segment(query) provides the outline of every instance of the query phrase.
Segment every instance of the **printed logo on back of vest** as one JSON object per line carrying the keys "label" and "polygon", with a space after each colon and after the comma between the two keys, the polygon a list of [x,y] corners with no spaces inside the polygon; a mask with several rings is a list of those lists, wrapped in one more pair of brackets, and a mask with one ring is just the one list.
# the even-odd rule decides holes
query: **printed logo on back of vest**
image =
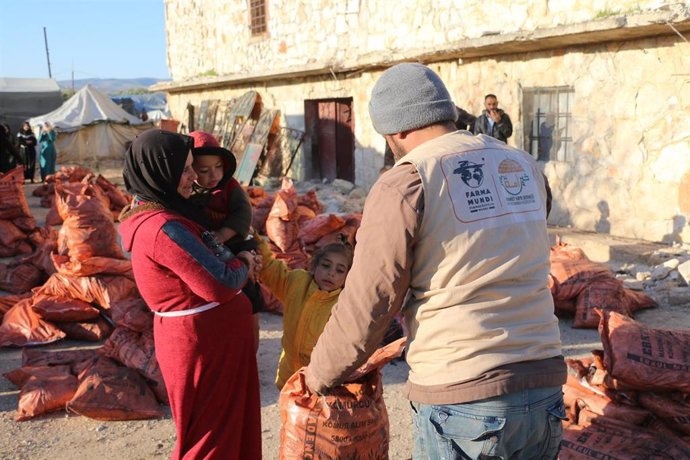
{"label": "printed logo on back of vest", "polygon": [[536,188],[538,183],[534,178],[535,172],[529,163],[510,151],[481,149],[482,151],[451,154],[441,157],[441,167],[446,182],[449,196],[456,218],[465,223],[490,220],[496,225],[512,223],[519,221],[532,221],[544,218],[541,202],[541,197]]}

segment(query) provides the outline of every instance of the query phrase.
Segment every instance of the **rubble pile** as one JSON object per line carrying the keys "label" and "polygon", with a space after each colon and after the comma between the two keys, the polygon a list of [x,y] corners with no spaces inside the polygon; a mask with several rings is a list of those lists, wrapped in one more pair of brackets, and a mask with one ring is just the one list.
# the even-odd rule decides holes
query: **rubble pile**
{"label": "rubble pile", "polygon": [[622,314],[597,309],[596,313],[600,320],[598,327],[604,350],[594,350],[590,357],[566,360],[568,365],[568,380],[563,389],[568,418],[564,423],[564,431],[560,459],[607,458],[690,458],[690,370],[687,359],[690,354],[690,331],[684,330],[656,329],[645,326]]}

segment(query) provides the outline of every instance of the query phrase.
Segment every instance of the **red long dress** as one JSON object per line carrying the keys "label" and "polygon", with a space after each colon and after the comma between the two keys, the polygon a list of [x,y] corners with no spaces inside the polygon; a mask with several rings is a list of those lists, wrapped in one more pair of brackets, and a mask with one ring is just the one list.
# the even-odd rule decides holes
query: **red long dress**
{"label": "red long dress", "polygon": [[202,227],[170,211],[150,209],[141,205],[129,213],[119,227],[125,249],[131,252],[134,275],[142,296],[153,311],[160,312],[174,312],[192,309],[213,302],[219,302],[219,306],[193,315],[174,317],[154,316],[154,331],[156,354],[167,388],[178,439],[172,459],[261,459],[260,403],[258,374],[254,348],[250,301],[239,291],[246,280],[247,267],[236,258],[223,263],[205,246],[200,237]]}

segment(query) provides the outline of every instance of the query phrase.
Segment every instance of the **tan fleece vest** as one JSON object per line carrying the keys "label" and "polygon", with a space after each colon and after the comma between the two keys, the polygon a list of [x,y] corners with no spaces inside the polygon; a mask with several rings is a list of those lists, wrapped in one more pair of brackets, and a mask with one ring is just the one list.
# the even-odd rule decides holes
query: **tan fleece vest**
{"label": "tan fleece vest", "polygon": [[559,330],[547,281],[549,269],[549,244],[546,228],[545,204],[546,198],[543,177],[532,157],[487,136],[474,136],[457,131],[424,143],[402,158],[398,163],[413,163],[420,174],[424,192],[424,214],[414,253],[410,297],[405,306],[405,316],[411,331],[407,360],[411,368],[409,380],[416,385],[439,385],[460,382],[473,378],[484,372],[506,364],[550,358],[561,354]]}

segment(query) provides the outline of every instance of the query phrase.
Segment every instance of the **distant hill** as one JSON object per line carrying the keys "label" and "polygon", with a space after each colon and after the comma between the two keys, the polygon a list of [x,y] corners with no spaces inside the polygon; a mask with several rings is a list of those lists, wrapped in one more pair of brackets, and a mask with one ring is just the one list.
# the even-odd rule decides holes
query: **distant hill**
{"label": "distant hill", "polygon": [[[74,80],[74,88],[76,92],[88,83],[95,87],[100,91],[109,95],[115,95],[124,91],[135,89],[146,88],[160,81],[169,81],[164,79],[148,78],[120,79],[110,79],[91,78],[87,79],[82,79]],[[62,90],[72,90],[72,80],[57,81]]]}

